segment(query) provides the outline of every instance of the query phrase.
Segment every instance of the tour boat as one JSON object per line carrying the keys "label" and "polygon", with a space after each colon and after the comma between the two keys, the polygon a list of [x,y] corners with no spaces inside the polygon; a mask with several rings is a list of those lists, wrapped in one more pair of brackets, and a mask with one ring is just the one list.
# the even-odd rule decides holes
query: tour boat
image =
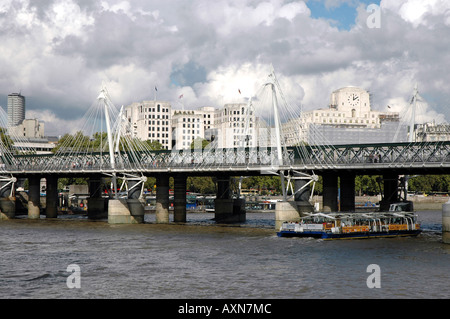
{"label": "tour boat", "polygon": [[277,233],[278,237],[310,237],[319,238],[327,240],[336,239],[356,239],[386,237],[413,236],[417,236],[421,231],[420,226],[417,222],[417,215],[411,212],[395,211],[387,212],[365,213],[316,213],[303,217],[297,222],[284,222]]}

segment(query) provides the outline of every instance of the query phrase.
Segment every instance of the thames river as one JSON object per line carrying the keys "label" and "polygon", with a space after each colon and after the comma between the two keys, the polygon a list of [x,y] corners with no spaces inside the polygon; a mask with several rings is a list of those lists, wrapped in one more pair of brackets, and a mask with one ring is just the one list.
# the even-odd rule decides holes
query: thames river
{"label": "thames river", "polygon": [[[188,213],[188,222],[183,225],[170,224],[162,225],[154,223],[154,215],[147,213],[145,225],[111,225],[104,221],[90,221],[85,216],[65,215],[55,220],[29,220],[24,217],[0,222],[0,298],[25,298],[29,299],[52,298],[107,298],[160,299],[249,298],[254,299],[347,298],[450,298],[450,245],[442,243],[441,234],[442,211],[419,211],[418,215],[424,232],[417,237],[382,239],[329,241],[300,238],[278,238],[274,230],[274,213],[247,213],[247,222],[239,225],[219,225],[212,222],[213,214]],[[378,265],[380,288],[369,288],[367,282],[371,272],[368,265]],[[78,287],[69,289],[68,279],[73,273],[67,270],[70,264],[78,266]]]}

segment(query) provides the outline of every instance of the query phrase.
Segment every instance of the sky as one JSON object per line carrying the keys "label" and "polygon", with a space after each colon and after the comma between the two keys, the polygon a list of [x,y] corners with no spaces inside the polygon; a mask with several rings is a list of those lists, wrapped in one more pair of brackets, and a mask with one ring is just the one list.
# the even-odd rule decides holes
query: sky
{"label": "sky", "polygon": [[8,94],[18,92],[26,97],[26,118],[37,118],[45,123],[45,135],[60,135],[80,130],[83,116],[95,101],[102,86],[106,85],[115,105],[119,106],[156,98],[171,102],[174,109],[183,104],[188,110],[203,106],[221,107],[226,103],[242,102],[255,94],[273,66],[289,103],[304,110],[328,107],[331,92],[348,85],[367,89],[372,95],[372,109],[380,111],[402,111],[409,105],[415,84],[426,101],[418,113],[419,121],[450,122],[450,74],[447,70],[450,60],[450,0],[306,0],[302,1],[290,0],[102,0],[0,0],[0,105],[6,110]]}

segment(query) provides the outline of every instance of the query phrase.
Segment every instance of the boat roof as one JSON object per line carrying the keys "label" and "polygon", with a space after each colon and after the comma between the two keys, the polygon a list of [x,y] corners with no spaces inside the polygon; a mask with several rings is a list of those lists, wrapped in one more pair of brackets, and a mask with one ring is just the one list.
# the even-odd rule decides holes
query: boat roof
{"label": "boat roof", "polygon": [[327,218],[335,220],[336,219],[371,219],[382,218],[403,217],[401,218],[410,217],[417,217],[417,215],[412,212],[404,212],[398,211],[400,212],[388,212],[356,213],[351,212],[349,213],[340,213],[342,212],[336,213],[303,213],[306,215],[301,218],[322,217]]}

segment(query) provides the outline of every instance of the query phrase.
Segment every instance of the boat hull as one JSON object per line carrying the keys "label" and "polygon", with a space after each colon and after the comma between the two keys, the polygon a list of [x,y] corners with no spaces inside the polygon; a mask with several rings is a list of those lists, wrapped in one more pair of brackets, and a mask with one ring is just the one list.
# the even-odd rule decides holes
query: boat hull
{"label": "boat hull", "polygon": [[420,228],[416,230],[404,230],[384,232],[366,232],[356,233],[335,233],[318,231],[304,232],[299,232],[287,230],[283,230],[276,233],[278,237],[307,237],[318,238],[326,240],[352,239],[384,238],[395,237],[415,236],[419,235],[421,232]]}

